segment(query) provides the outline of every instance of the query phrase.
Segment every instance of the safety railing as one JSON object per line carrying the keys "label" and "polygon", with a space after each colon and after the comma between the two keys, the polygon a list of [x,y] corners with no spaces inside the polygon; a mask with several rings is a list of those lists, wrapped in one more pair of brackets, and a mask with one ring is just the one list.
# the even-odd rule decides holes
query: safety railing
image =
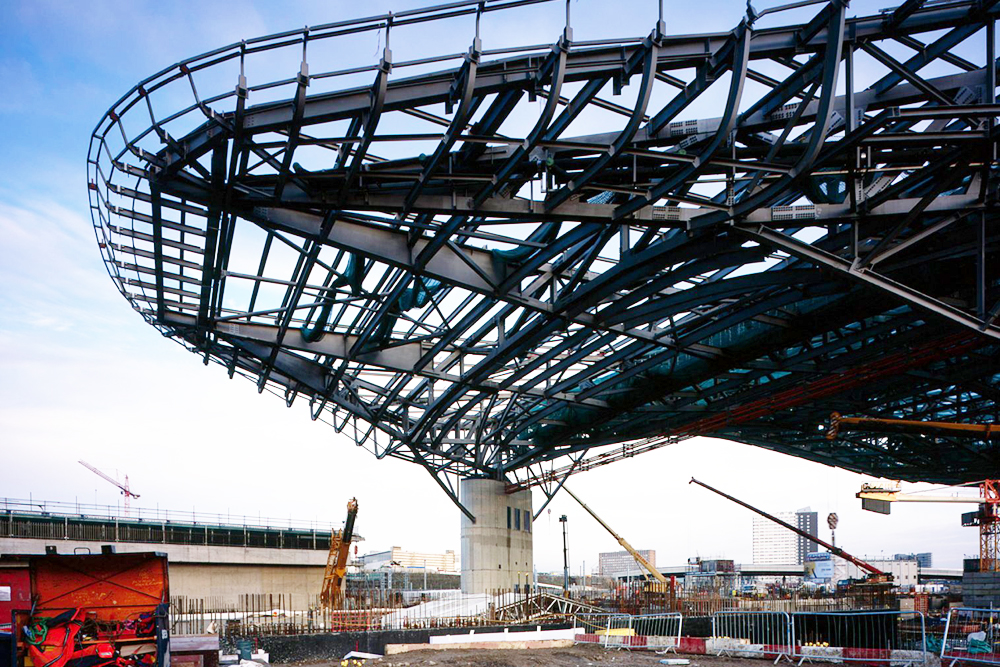
{"label": "safety railing", "polygon": [[843,663],[859,662],[868,665],[886,664],[895,667],[928,664],[926,624],[924,615],[919,612],[879,611],[850,611],[846,612],[799,612],[792,614],[793,657],[801,664],[805,661]]}
{"label": "safety railing", "polygon": [[[951,667],[957,663],[1000,664],[1000,609],[953,608],[948,614],[944,631],[944,638],[940,645],[940,658],[943,667]],[[938,648],[937,642],[931,642],[931,648]]]}
{"label": "safety railing", "polygon": [[630,620],[632,616],[627,614],[605,613],[588,613],[574,613],[574,622],[576,627],[582,630],[576,637],[575,641],[578,643],[597,644],[608,646],[611,636],[620,637],[628,636],[630,632]]}
{"label": "safety railing", "polygon": [[790,613],[777,611],[722,611],[712,615],[712,637],[711,650],[717,655],[725,655],[737,657],[764,657],[773,658],[775,662],[783,657],[790,660],[795,648],[794,643],[793,625]]}
{"label": "safety railing", "polygon": [[[949,639],[942,648],[940,640],[935,645],[933,631],[929,634],[925,615],[919,612],[879,611],[812,612],[756,611],[720,611],[711,616],[712,637],[703,640],[705,652],[719,656],[772,659],[776,663],[783,658],[801,665],[806,662],[847,664],[852,663],[891,667],[928,665],[940,649],[943,663],[947,660],[1000,664],[1000,652],[994,652],[994,647],[1000,644],[1000,611],[954,610],[948,621],[955,623],[943,634]],[[580,631],[575,642],[601,645],[607,648],[640,648],[677,651],[681,649],[684,616],[678,613],[639,615],[616,613],[580,613],[572,615]]]}
{"label": "safety railing", "polygon": [[666,651],[672,650],[676,653],[679,646],[683,628],[683,615],[679,613],[657,613],[634,617],[632,626],[636,633],[636,637],[641,639],[641,646],[648,648]]}
{"label": "safety railing", "polygon": [[623,648],[627,649],[640,648],[676,652],[679,646],[683,625],[683,614],[672,612],[641,615],[635,615],[616,613],[578,613],[573,615],[576,626],[582,630],[575,638],[576,643],[595,644],[610,648]]}

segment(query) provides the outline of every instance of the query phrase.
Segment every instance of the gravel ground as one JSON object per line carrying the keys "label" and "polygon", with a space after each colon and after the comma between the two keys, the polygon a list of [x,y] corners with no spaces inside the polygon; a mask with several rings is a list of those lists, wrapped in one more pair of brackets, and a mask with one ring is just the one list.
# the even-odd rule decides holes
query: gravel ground
{"label": "gravel ground", "polygon": [[[659,666],[661,657],[690,659],[690,667],[752,667],[769,663],[736,658],[724,658],[712,656],[658,655],[651,651],[639,650],[608,650],[594,646],[577,646],[563,649],[509,650],[467,649],[414,651],[363,662],[365,667],[590,667],[599,665],[605,667]],[[297,663],[303,667],[341,667],[341,661],[325,661],[321,662]],[[350,661],[353,667],[360,663]]]}

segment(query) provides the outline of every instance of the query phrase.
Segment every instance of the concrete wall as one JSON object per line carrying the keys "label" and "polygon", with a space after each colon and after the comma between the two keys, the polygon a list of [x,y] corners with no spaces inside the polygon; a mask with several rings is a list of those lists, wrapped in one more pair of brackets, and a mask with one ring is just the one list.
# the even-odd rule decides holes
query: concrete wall
{"label": "concrete wall", "polygon": [[237,605],[242,594],[270,594],[276,597],[280,594],[284,596],[283,604],[287,608],[305,610],[319,595],[325,571],[324,567],[305,567],[262,565],[212,565],[177,563],[169,563],[169,575],[170,593],[172,597],[181,596],[192,598],[212,598],[213,604]]}
{"label": "concrete wall", "polygon": [[[191,563],[272,565],[289,566],[317,566],[324,568],[327,560],[328,552],[320,550],[216,546],[121,542],[116,542],[112,545],[120,553],[155,552],[166,554],[170,562]],[[44,554],[47,546],[55,546],[59,554],[88,553],[100,554],[102,545],[108,542],[21,538],[0,538],[0,554]]]}
{"label": "concrete wall", "polygon": [[505,482],[487,479],[466,479],[461,482],[460,501],[476,518],[475,524],[461,513],[461,571],[462,591],[466,593],[482,593],[497,589],[513,589],[518,586],[523,586],[532,579],[533,565],[531,513],[531,491],[521,491],[510,495],[505,494]]}
{"label": "concrete wall", "polygon": [[[319,595],[324,575],[327,552],[313,550],[257,548],[117,542],[113,544],[118,553],[151,552],[165,553],[168,557],[170,595],[192,598],[214,598],[219,604],[237,604],[241,595],[254,594],[284,595],[286,608],[290,594],[292,608],[306,609],[314,597]],[[55,546],[59,554],[88,553],[101,553],[101,542],[50,540],[19,538],[0,538],[0,554],[44,554],[46,546]]]}

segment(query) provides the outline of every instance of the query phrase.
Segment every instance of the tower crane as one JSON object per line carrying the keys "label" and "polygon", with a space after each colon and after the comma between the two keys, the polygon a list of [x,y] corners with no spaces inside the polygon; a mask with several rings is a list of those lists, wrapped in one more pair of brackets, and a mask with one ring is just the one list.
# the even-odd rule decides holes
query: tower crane
{"label": "tower crane", "polygon": [[[962,526],[978,527],[980,531],[980,571],[1000,571],[1000,490],[1000,480],[987,479],[978,483],[980,493],[978,497],[948,496],[944,497],[902,493],[898,487],[890,488],[865,484],[856,496],[862,499],[862,509],[889,515],[891,502],[920,502],[975,503],[979,505],[978,511],[962,513]],[[930,436],[943,436],[972,438],[987,441],[1000,437],[1000,426],[993,424],[979,424],[862,417],[844,417],[835,411],[831,416],[826,438],[835,439],[841,431],[862,431],[878,433],[905,433]]]}
{"label": "tower crane", "polygon": [[903,493],[898,486],[888,487],[869,484],[864,484],[856,496],[862,500],[862,509],[883,514],[890,514],[891,502],[973,503],[979,506],[978,510],[962,513],[962,525],[966,527],[978,527],[980,531],[980,571],[1000,571],[1000,491],[1000,480],[985,480],[978,485],[980,494],[976,496],[934,496],[917,493]]}
{"label": "tower crane", "polygon": [[122,495],[124,495],[124,512],[126,517],[129,516],[130,498],[138,498],[141,496],[130,491],[128,477],[126,474],[124,484],[120,483],[116,480],[85,461],[79,459],[79,463],[107,481],[119,488]]}

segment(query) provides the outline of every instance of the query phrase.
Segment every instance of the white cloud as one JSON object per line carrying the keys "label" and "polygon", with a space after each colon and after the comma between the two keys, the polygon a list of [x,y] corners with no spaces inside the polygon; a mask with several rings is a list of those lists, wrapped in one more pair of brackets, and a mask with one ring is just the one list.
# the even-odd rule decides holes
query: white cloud
{"label": "white cloud", "polygon": [[25,60],[21,58],[5,58],[0,60],[0,80],[3,84],[5,93],[0,98],[0,113],[24,112],[34,108],[34,103],[39,98],[43,89],[42,84],[34,74],[32,66]]}
{"label": "white cloud", "polygon": [[65,332],[72,328],[78,336],[107,330],[118,322],[124,304],[105,275],[89,222],[75,211],[50,201],[36,200],[25,203],[6,203],[0,200],[0,325],[0,330],[30,330],[34,332]]}

